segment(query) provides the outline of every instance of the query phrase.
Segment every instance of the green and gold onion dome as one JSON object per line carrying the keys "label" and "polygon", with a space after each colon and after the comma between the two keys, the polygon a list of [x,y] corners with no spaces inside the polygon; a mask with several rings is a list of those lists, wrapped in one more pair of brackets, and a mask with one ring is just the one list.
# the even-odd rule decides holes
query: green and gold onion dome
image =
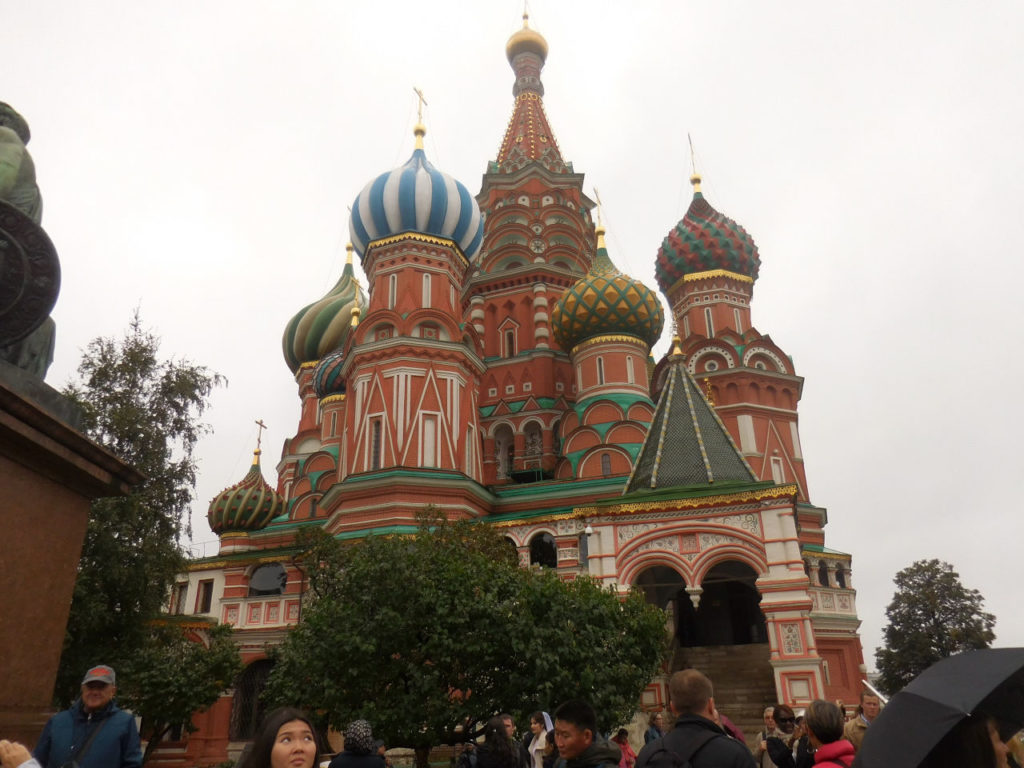
{"label": "green and gold onion dome", "polygon": [[364,311],[368,303],[367,296],[354,276],[353,259],[353,246],[348,243],[346,264],[341,276],[333,288],[321,299],[303,308],[288,322],[283,337],[283,353],[289,368],[294,374],[303,363],[318,361],[329,352],[343,348],[352,329],[351,319],[353,307]]}
{"label": "green and gold onion dome", "polygon": [[757,279],[760,263],[758,251],[752,238],[741,225],[715,210],[706,200],[700,190],[700,176],[694,175],[691,179],[694,189],[693,199],[685,215],[666,236],[657,254],[655,274],[661,290],[666,293],[686,275],[717,270],[724,270]]}
{"label": "green and gold onion dome", "polygon": [[261,452],[258,448],[254,453],[253,463],[249,471],[241,481],[225,489],[211,501],[208,512],[209,525],[213,532],[219,535],[225,533],[258,531],[265,527],[270,521],[284,512],[284,499],[272,488],[266,482],[262,474],[259,457]]}
{"label": "green and gold onion dome", "polygon": [[583,341],[600,335],[617,334],[635,336],[651,347],[657,341],[663,328],[664,318],[660,302],[655,293],[643,284],[619,272],[609,258],[604,238],[605,228],[597,225],[597,251],[592,269],[565,292],[555,306],[551,319],[553,334],[560,347],[567,352]]}

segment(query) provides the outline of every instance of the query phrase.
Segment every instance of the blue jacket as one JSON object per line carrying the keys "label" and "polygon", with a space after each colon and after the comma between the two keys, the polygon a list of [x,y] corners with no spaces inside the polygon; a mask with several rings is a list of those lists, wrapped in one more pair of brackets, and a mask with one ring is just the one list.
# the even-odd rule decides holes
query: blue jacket
{"label": "blue jacket", "polygon": [[112,700],[105,709],[92,713],[85,713],[80,700],[74,703],[71,708],[55,715],[48,721],[36,746],[33,755],[44,768],[58,768],[72,758],[73,753],[103,721],[108,721],[93,741],[84,758],[79,760],[80,768],[141,768],[142,758],[139,735],[133,715],[118,708]]}

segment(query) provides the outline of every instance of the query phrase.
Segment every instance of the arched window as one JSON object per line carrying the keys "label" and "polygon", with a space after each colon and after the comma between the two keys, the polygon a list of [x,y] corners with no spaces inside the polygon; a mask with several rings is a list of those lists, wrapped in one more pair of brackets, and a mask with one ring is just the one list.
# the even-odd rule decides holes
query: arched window
{"label": "arched window", "polygon": [[828,575],[828,569],[825,560],[820,560],[818,567],[818,576],[819,584],[824,587],[830,586]]}
{"label": "arched window", "polygon": [[423,273],[422,308],[431,308],[431,275],[428,273]]}
{"label": "arched window", "polygon": [[705,308],[704,313],[705,313],[705,317],[707,332],[707,337],[710,338],[714,336],[714,327],[712,317],[712,313],[711,308]]}
{"label": "arched window", "polygon": [[626,361],[626,365],[627,381],[630,385],[635,383],[635,377],[633,363],[633,356],[627,356]]}
{"label": "arched window", "polygon": [[497,479],[509,479],[514,468],[514,437],[511,428],[507,425],[500,425],[495,434],[495,459],[497,466]]}
{"label": "arched window", "polygon": [[835,578],[838,588],[847,588],[846,577],[845,572],[842,566],[838,566],[835,571]]}
{"label": "arched window", "polygon": [[548,533],[539,533],[532,538],[530,542],[530,564],[544,567],[557,568],[557,547],[554,539],[552,535]]}
{"label": "arched window", "polygon": [[283,594],[287,583],[287,573],[284,567],[279,563],[263,564],[254,570],[249,581],[249,597]]}
{"label": "arched window", "polygon": [[389,275],[388,290],[388,309],[394,309],[396,301],[397,291],[397,282],[398,278],[397,274],[393,273]]}
{"label": "arched window", "polygon": [[599,356],[596,360],[597,362],[597,378],[599,386],[605,384],[605,375],[603,358]]}
{"label": "arched window", "polygon": [[607,453],[601,453],[601,463],[602,475],[606,477],[611,475],[611,456]]}
{"label": "arched window", "polygon": [[515,332],[512,328],[504,330],[504,357],[511,358],[516,355],[515,342]]}

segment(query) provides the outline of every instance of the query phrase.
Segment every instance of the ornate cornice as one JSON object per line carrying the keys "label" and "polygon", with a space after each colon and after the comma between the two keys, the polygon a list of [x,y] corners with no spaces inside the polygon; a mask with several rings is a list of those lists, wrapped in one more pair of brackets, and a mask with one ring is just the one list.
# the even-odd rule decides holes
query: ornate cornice
{"label": "ornate cornice", "polygon": [[684,275],[682,278],[672,285],[667,293],[673,293],[685,283],[694,282],[707,279],[712,279],[718,277],[722,277],[735,280],[742,283],[753,284],[755,279],[745,275],[727,270],[721,269],[716,270],[704,271]]}
{"label": "ornate cornice", "polygon": [[463,264],[468,265],[469,261],[455,241],[445,238],[413,231],[405,232],[371,241],[367,245],[364,260],[373,249],[409,240],[421,242],[450,248],[458,254]]}
{"label": "ornate cornice", "polygon": [[581,342],[572,348],[569,356],[574,356],[579,352],[588,347],[596,344],[613,342],[628,343],[648,350],[648,346],[644,340],[634,335],[620,334],[602,334]]}

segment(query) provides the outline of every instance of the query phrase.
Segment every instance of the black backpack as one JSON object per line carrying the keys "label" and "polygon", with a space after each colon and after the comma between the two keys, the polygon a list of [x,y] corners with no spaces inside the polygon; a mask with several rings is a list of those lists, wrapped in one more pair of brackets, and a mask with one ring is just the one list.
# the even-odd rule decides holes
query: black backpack
{"label": "black backpack", "polygon": [[[723,733],[717,733],[708,729],[703,729],[698,733],[683,734],[672,730],[652,744],[656,746],[644,764],[644,768],[669,768],[692,768],[692,758],[711,740],[718,737],[729,738]],[[673,738],[673,744],[667,744],[669,738]]]}

